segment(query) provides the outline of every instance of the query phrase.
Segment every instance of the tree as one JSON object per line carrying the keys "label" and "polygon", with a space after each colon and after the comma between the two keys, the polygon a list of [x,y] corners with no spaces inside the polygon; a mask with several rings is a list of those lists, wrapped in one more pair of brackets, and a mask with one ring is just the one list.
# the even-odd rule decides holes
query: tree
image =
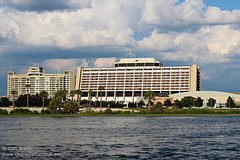
{"label": "tree", "polygon": [[66,100],[67,91],[65,90],[59,90],[55,93],[55,97],[60,99],[64,104]]}
{"label": "tree", "polygon": [[17,93],[17,91],[16,90],[12,90],[11,93],[13,101],[13,110],[15,110],[15,100]]}
{"label": "tree", "polygon": [[165,100],[163,105],[168,107],[172,106],[172,103],[170,99],[167,99]]}
{"label": "tree", "polygon": [[26,98],[27,100],[27,95],[26,94],[24,95],[19,95],[16,101],[15,102],[15,106],[19,106],[18,107],[22,106],[26,106],[26,100],[27,102]]}
{"label": "tree", "polygon": [[75,95],[75,90],[71,90],[70,93],[70,97],[72,97],[71,99],[73,102],[73,99]]}
{"label": "tree", "polygon": [[191,106],[194,106],[195,102],[196,99],[194,97],[188,96],[183,98],[182,97],[181,104],[184,108],[185,107],[191,108]]}
{"label": "tree", "polygon": [[144,99],[147,99],[148,101],[148,109],[150,112],[151,107],[151,103],[153,99],[154,101],[155,95],[156,94],[152,91],[148,91],[144,93]]}
{"label": "tree", "polygon": [[82,91],[80,89],[76,89],[78,90],[75,90],[75,94],[77,94],[77,103],[79,107],[80,104]]}
{"label": "tree", "polygon": [[70,113],[74,114],[78,112],[79,108],[78,109],[78,104],[74,101],[69,101],[66,103],[65,112],[66,113],[70,114]]}
{"label": "tree", "polygon": [[138,107],[140,107],[145,106],[145,102],[142,100],[141,99],[138,103]]}
{"label": "tree", "polygon": [[234,101],[232,97],[229,96],[226,103],[226,106],[230,108],[235,108],[236,106]]}
{"label": "tree", "polygon": [[106,89],[105,88],[104,86],[99,86],[98,89],[99,89],[101,93],[100,104],[100,110],[102,107],[102,90]]}
{"label": "tree", "polygon": [[40,93],[40,96],[42,100],[43,104],[42,103],[43,109],[44,111],[45,101],[45,100],[48,96],[48,92],[44,90],[43,89]]}
{"label": "tree", "polygon": [[216,100],[212,98],[209,98],[208,101],[207,106],[214,107],[216,103]]}
{"label": "tree", "polygon": [[203,106],[203,102],[204,100],[200,97],[198,97],[195,102],[195,106],[198,107],[202,107]]}
{"label": "tree", "polygon": [[11,101],[10,103],[9,98],[5,97],[4,97],[0,99],[1,105],[2,106],[10,107],[9,106],[11,105]]}
{"label": "tree", "polygon": [[181,101],[180,102],[177,98],[175,101],[174,99],[174,107],[181,108],[182,108]]}
{"label": "tree", "polygon": [[164,111],[163,110],[163,106],[161,102],[156,103],[158,104],[153,105],[153,108],[152,106],[151,111],[155,112],[156,113],[163,113]]}
{"label": "tree", "polygon": [[50,110],[54,113],[55,113],[57,109],[61,104],[62,103],[60,99],[55,97],[50,101],[49,106]]}
{"label": "tree", "polygon": [[89,105],[89,109],[90,111],[92,97],[92,90],[90,88],[88,92]]}
{"label": "tree", "polygon": [[31,85],[30,84],[26,84],[25,86],[27,91],[27,109],[29,106],[29,87],[31,87]]}

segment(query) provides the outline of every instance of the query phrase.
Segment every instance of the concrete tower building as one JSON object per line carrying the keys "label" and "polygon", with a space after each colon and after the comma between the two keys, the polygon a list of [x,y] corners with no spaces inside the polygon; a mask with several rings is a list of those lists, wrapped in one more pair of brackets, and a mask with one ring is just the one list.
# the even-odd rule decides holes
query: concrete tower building
{"label": "concrete tower building", "polygon": [[115,63],[115,67],[109,68],[87,68],[79,67],[77,68],[76,85],[76,89],[82,90],[82,95],[83,99],[88,99],[88,91],[91,89],[93,93],[92,96],[94,100],[99,100],[100,95],[99,86],[103,86],[105,88],[102,94],[103,100],[112,101],[137,101],[138,97],[143,97],[145,92],[150,90],[155,92],[159,96],[164,96],[175,93],[179,93],[193,91],[200,91],[200,70],[198,65],[186,66],[179,66],[165,67],[158,61],[153,58],[129,58],[127,59],[122,59],[118,62]]}
{"label": "concrete tower building", "polygon": [[69,92],[70,90],[74,90],[75,86],[75,76],[71,71],[67,71],[66,70],[64,74],[45,74],[43,68],[41,67],[29,67],[27,74],[17,74],[14,72],[10,72],[8,75],[8,81],[7,94],[10,98],[11,94],[12,89],[13,90],[17,91],[17,96],[27,94],[27,89],[26,84],[30,85],[29,90],[29,94],[34,95],[37,93],[39,93],[43,90],[47,91],[50,97],[54,97],[53,96],[56,91],[65,89]]}

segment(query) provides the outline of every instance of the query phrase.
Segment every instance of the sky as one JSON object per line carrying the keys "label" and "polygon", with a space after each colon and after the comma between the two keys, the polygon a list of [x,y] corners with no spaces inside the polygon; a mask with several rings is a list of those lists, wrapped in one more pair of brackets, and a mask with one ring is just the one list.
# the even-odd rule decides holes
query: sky
{"label": "sky", "polygon": [[76,68],[80,66],[87,67],[110,67],[121,58],[138,58],[153,57],[160,61],[165,66],[173,66],[199,64],[201,71],[201,90],[208,90],[234,92],[240,92],[240,84],[239,86],[240,73],[240,0],[56,0],[52,1],[46,0],[0,0],[0,95],[6,95],[7,81],[7,76],[8,72],[13,71],[17,73],[26,73],[29,66],[40,66],[44,67],[45,73],[62,73],[66,70],[71,70],[76,73]]}

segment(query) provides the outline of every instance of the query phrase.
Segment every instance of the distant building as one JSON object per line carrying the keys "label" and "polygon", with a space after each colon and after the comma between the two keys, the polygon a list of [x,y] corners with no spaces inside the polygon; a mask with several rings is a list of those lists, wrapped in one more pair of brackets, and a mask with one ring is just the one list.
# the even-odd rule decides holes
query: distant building
{"label": "distant building", "polygon": [[27,94],[27,89],[26,85],[28,84],[30,85],[29,90],[29,94],[34,95],[37,93],[39,93],[43,90],[47,91],[50,97],[52,97],[56,91],[65,89],[69,92],[70,90],[74,90],[75,86],[75,75],[70,71],[65,71],[64,74],[45,74],[43,68],[41,67],[29,67],[27,74],[17,74],[14,72],[10,72],[8,75],[8,81],[7,94],[9,98],[11,95],[11,91],[13,90],[17,91],[17,96]]}
{"label": "distant building", "polygon": [[231,97],[235,102],[235,104],[239,105],[240,103],[240,95],[238,94],[225,92],[213,91],[193,91],[189,92],[176,94],[172,94],[168,96],[174,100],[178,99],[179,100],[180,100],[185,97],[190,96],[196,98],[200,97],[201,98],[205,101],[204,102],[203,106],[206,107],[208,102],[209,98],[212,98],[216,100],[216,103],[215,108],[222,107],[229,107],[226,104],[228,97]]}
{"label": "distant building", "polygon": [[101,95],[99,90],[99,86],[103,86],[105,88],[102,94],[103,100],[110,101],[137,101],[138,97],[143,97],[145,92],[150,90],[155,92],[159,96],[166,96],[170,94],[177,93],[193,91],[200,91],[200,70],[198,65],[186,66],[175,66],[163,67],[161,63],[153,58],[131,58],[127,59],[121,59],[119,62],[115,63],[115,67],[109,68],[87,68],[79,67],[77,68],[76,85],[76,89],[82,90],[82,95],[83,99],[88,99],[88,92],[91,88],[93,100],[98,100]]}

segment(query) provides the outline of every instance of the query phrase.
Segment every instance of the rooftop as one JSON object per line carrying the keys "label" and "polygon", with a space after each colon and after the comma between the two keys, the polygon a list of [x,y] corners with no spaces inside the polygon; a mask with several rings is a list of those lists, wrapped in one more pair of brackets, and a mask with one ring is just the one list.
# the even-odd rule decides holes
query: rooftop
{"label": "rooftop", "polygon": [[156,58],[122,58],[122,60],[121,58],[119,62],[116,63],[158,63],[160,62],[154,59]]}
{"label": "rooftop", "polygon": [[140,66],[138,67],[143,66],[162,66],[162,64],[158,61],[154,59],[156,58],[124,58],[120,59],[120,61],[115,63],[115,67],[132,67],[137,66],[135,67]]}

